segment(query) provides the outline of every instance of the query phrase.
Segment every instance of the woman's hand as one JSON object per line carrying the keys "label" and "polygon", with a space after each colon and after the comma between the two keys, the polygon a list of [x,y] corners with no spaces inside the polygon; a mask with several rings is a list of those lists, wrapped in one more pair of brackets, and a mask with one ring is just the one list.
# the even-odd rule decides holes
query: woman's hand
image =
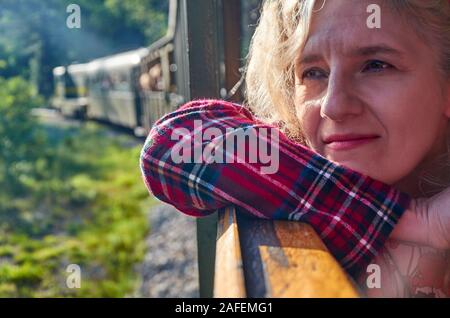
{"label": "woman's hand", "polygon": [[359,280],[361,287],[365,292],[368,297],[393,297],[397,298],[422,297],[450,297],[450,256],[445,251],[406,242],[400,242],[393,240],[388,240],[383,249],[371,263],[378,265],[378,285],[368,284],[368,279],[373,280],[373,275],[371,271],[362,272]]}
{"label": "woman's hand", "polygon": [[412,242],[430,246],[439,249],[450,249],[450,187],[442,192],[430,198],[425,198],[413,199],[410,207],[401,218],[398,224],[393,230],[391,238],[393,239]]}
{"label": "woman's hand", "polygon": [[[421,198],[412,200],[410,208],[404,213],[386,245],[373,262],[381,267],[381,287],[377,289],[371,289],[367,288],[366,293],[370,297],[450,297],[450,285],[449,256],[446,256],[446,250],[450,250],[450,187],[430,198]],[[367,273],[362,273],[362,283],[367,277]]]}
{"label": "woman's hand", "polygon": [[418,205],[419,209],[424,209],[425,211],[421,213],[428,226],[428,236],[427,241],[430,246],[441,249],[450,249],[450,187],[444,191],[428,199],[419,199]]}

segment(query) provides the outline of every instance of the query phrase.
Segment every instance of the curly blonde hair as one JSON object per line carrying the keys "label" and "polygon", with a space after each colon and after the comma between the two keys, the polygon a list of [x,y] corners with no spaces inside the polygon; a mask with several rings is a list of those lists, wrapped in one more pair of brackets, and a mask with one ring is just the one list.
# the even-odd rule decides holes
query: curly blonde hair
{"label": "curly blonde hair", "polygon": [[[308,37],[311,21],[314,13],[326,5],[326,0],[265,0],[263,6],[260,20],[251,42],[247,63],[245,79],[246,89],[246,104],[260,120],[272,124],[277,124],[288,137],[306,145],[301,126],[297,118],[294,105],[295,85],[295,65]],[[449,0],[383,0],[389,7],[409,22],[418,34],[432,45],[437,46],[443,83],[450,80],[450,4]],[[447,153],[441,156],[436,164],[444,165],[450,171],[450,123],[449,121]],[[426,182],[437,184],[443,184],[431,175],[424,175],[422,179]]]}

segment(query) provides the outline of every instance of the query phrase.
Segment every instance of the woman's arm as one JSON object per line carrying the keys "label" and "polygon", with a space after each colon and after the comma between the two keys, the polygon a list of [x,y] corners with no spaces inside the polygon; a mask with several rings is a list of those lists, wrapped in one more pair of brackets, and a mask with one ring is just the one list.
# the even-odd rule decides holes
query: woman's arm
{"label": "woman's arm", "polygon": [[[204,100],[189,103],[159,120],[154,126],[147,139],[141,155],[141,168],[147,188],[158,198],[173,205],[186,214],[198,217],[207,215],[222,207],[234,204],[247,213],[261,218],[294,220],[308,223],[317,231],[330,251],[347,271],[352,274],[363,270],[382,247],[401,216],[410,203],[410,198],[383,183],[337,165],[301,145],[290,140],[280,132],[278,138],[270,138],[270,145],[278,154],[278,170],[272,174],[261,173],[263,164],[246,162],[210,163],[201,162],[185,163],[175,163],[172,155],[175,149],[180,152],[178,140],[183,136],[186,142],[201,137],[207,128],[216,128],[210,141],[199,142],[202,150],[208,144],[227,142],[233,136],[233,132],[244,132],[249,129],[277,129],[272,126],[257,121],[248,110],[239,105],[221,101]],[[236,160],[238,150],[248,155],[250,146],[248,142],[227,154]],[[258,141],[264,141],[266,136],[258,135]]]}

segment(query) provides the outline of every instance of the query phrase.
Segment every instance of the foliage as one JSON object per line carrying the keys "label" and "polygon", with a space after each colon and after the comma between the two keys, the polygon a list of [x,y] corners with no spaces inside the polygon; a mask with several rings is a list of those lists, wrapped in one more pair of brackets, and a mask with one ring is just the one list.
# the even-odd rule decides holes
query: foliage
{"label": "foliage", "polygon": [[[45,105],[46,100],[39,95],[49,97],[52,93],[52,69],[57,66],[84,61],[151,44],[166,33],[168,1],[154,0],[79,0],[75,2],[81,7],[81,29],[66,28],[67,6],[73,1],[65,0],[0,0],[0,141],[0,241],[0,297],[88,296],[95,297],[120,297],[131,293],[137,282],[134,266],[143,258],[145,239],[148,228],[145,210],[152,201],[148,201],[148,194],[142,182],[138,168],[139,145],[131,148],[129,139],[112,135],[102,128],[93,124],[69,127],[61,127],[50,124],[44,125],[31,116],[32,109]],[[65,283],[67,264],[80,264],[82,271],[81,289],[68,289]]]}
{"label": "foliage", "polygon": [[[20,181],[23,176],[31,173],[32,168],[30,165],[33,163],[26,159],[39,157],[40,147],[44,142],[44,136],[36,124],[35,120],[29,115],[32,108],[42,104],[42,100],[38,97],[36,97],[31,86],[25,81],[18,77],[16,77],[8,80],[0,78],[0,159],[0,183],[4,194],[10,195],[14,193],[19,196],[23,194],[24,190]],[[34,144],[34,148],[29,146]]]}
{"label": "foliage", "polygon": [[[42,125],[30,116],[31,108],[40,102],[40,98],[33,95],[30,87],[23,79],[16,78],[8,80],[0,79],[0,143],[0,166],[3,170],[0,176],[0,231],[0,297],[57,297],[61,296],[92,297],[120,297],[130,294],[137,283],[134,265],[142,260],[145,250],[145,238],[148,228],[145,209],[149,204],[147,191],[143,185],[138,167],[140,145],[130,146],[133,142],[129,137],[114,134],[93,123],[82,124],[70,127],[62,127],[51,124]],[[65,283],[67,265],[73,263],[80,265],[82,272],[81,289],[68,289]]]}

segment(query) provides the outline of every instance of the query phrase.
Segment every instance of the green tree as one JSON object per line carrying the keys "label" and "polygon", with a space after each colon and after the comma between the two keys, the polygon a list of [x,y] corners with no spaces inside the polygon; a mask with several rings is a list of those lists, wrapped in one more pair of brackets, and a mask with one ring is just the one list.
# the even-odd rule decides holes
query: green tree
{"label": "green tree", "polygon": [[24,187],[21,181],[23,176],[33,174],[35,162],[42,156],[42,147],[46,141],[43,133],[38,124],[30,114],[32,109],[41,105],[43,101],[36,94],[31,86],[26,81],[19,77],[15,77],[7,80],[0,77],[0,183],[3,193],[7,193],[18,196],[22,195],[24,191]]}

